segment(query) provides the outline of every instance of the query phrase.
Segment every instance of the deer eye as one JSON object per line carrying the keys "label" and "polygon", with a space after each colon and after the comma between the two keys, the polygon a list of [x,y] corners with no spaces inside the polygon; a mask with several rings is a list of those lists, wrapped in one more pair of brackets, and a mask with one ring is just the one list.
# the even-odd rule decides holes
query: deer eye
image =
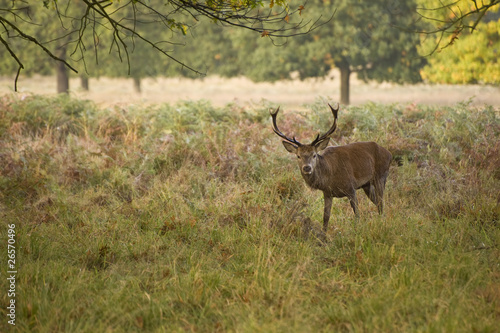
{"label": "deer eye", "polygon": [[317,154],[315,154],[314,153],[313,158],[316,158],[317,156]]}
{"label": "deer eye", "polygon": [[297,158],[300,159],[300,157],[301,156],[297,155]]}

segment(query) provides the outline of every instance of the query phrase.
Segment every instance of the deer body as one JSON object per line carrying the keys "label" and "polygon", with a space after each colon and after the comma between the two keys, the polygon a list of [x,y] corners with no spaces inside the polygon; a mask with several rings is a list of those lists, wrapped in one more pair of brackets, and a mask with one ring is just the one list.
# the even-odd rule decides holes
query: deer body
{"label": "deer body", "polygon": [[356,190],[362,188],[371,201],[376,205],[381,215],[383,211],[383,194],[392,156],[390,152],[374,142],[359,142],[337,147],[328,147],[329,137],[336,128],[337,111],[330,106],[335,119],[332,129],[320,137],[319,134],[312,143],[306,145],[287,137],[280,132],[276,125],[276,116],[279,110],[272,114],[275,133],[286,140],[282,142],[287,151],[297,155],[302,176],[309,187],[322,191],[324,196],[323,232],[326,232],[331,212],[332,198],[347,197],[355,214],[359,215]]}

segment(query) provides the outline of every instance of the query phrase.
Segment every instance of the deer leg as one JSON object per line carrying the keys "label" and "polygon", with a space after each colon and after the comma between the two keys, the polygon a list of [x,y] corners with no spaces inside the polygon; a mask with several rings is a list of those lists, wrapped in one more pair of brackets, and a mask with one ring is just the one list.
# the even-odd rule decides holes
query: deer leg
{"label": "deer leg", "polygon": [[377,186],[374,186],[375,193],[377,200],[377,205],[376,203],[379,213],[379,214],[383,214],[383,194],[384,192],[387,175],[387,173],[382,179],[378,181]]}
{"label": "deer leg", "polygon": [[323,225],[323,232],[326,234],[327,229],[330,216],[333,198],[325,194],[324,197],[324,206]]}
{"label": "deer leg", "polygon": [[375,189],[377,199],[377,203],[376,203],[378,210],[379,214],[382,215],[383,213],[383,188],[379,188]]}
{"label": "deer leg", "polygon": [[[362,187],[365,193],[373,203],[377,206],[379,214],[382,214],[383,208],[382,196],[380,193],[380,186],[376,186],[373,184],[369,183]],[[383,189],[382,192],[383,194]]]}
{"label": "deer leg", "polygon": [[352,208],[356,217],[359,217],[358,203],[355,190],[348,196]]}
{"label": "deer leg", "polygon": [[378,199],[375,193],[375,188],[370,182],[362,187],[365,193],[372,202],[376,205],[378,205]]}

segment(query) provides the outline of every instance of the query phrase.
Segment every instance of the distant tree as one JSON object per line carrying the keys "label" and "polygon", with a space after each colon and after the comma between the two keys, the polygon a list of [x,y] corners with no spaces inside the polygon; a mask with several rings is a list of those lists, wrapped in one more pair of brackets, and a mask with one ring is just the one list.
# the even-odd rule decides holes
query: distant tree
{"label": "distant tree", "polygon": [[[462,33],[460,41],[451,47],[444,48],[428,57],[429,64],[423,68],[421,73],[423,78],[429,82],[438,83],[461,84],[476,83],[493,84],[500,85],[500,20],[495,21],[485,22],[478,23],[474,33],[466,32]],[[432,43],[428,47],[432,49]],[[423,53],[428,53],[428,51],[423,51]]]}
{"label": "distant tree", "polygon": [[[148,25],[171,35],[184,34],[201,18],[208,18],[213,22],[223,26],[232,26],[250,30],[271,38],[296,35],[306,33],[317,27],[317,22],[304,20],[300,14],[300,7],[290,8],[287,0],[232,0],[222,1],[204,0],[200,1],[182,0],[83,0],[76,1],[64,0],[20,0],[16,1],[0,0],[0,45],[17,65],[17,73],[15,81],[15,89],[17,89],[17,79],[21,71],[29,62],[24,51],[26,45],[34,45],[48,57],[64,64],[67,69],[77,72],[75,60],[85,64],[91,58],[89,52],[95,53],[92,60],[98,59],[100,44],[107,42],[110,47],[108,52],[127,64],[127,68],[132,68],[131,51],[137,43],[142,43],[170,61],[196,73],[201,72],[170,53],[175,45],[166,33],[161,34],[161,39],[150,39],[137,25]],[[36,31],[45,30],[47,36],[38,37]],[[51,16],[47,21],[41,20],[42,12]],[[51,29],[54,23],[59,25],[58,29]],[[56,51],[66,49],[62,54]],[[19,39],[26,43],[18,43]]]}
{"label": "distant tree", "polygon": [[[250,42],[250,40],[260,40],[263,38],[252,38],[253,32],[248,32],[245,34],[239,34],[243,29],[227,29],[222,26],[214,24],[207,24],[207,19],[201,19],[199,23],[191,29],[187,35],[177,39],[178,43],[184,45],[175,48],[173,53],[186,60],[196,68],[198,68],[207,73],[213,74],[217,74],[224,77],[229,77],[236,76],[241,74],[241,65],[238,57],[244,51],[236,45],[231,37],[236,34],[246,39],[241,42]],[[179,75],[194,78],[196,73],[177,67],[170,66],[166,69],[169,75]],[[275,48],[267,41],[268,48]]]}
{"label": "distant tree", "polygon": [[477,83],[500,84],[500,63],[499,59],[500,35],[500,0],[481,1],[460,0],[444,2],[440,0],[418,0],[420,5],[418,11],[421,16],[428,24],[426,29],[420,31],[424,37],[419,48],[420,54],[428,58],[429,63],[421,72],[423,78],[429,82],[454,84]]}
{"label": "distant tree", "polygon": [[283,43],[283,47],[271,48],[265,47],[261,41],[253,40],[239,42],[239,47],[245,50],[240,57],[242,66],[245,66],[245,75],[255,80],[274,80],[290,77],[290,73],[295,72],[302,78],[326,76],[334,66],[340,70],[340,102],[349,105],[350,95],[350,78],[352,73],[356,72],[359,78],[365,80],[390,81],[399,83],[420,81],[419,69],[426,63],[418,54],[417,49],[420,39],[419,35],[409,31],[418,28],[410,23],[416,21],[416,2],[409,1],[362,0],[358,1],[340,0],[335,1],[325,0],[312,0],[307,3],[306,10],[317,16],[321,13],[335,13],[333,19],[327,24],[309,34],[290,39],[275,41]]}

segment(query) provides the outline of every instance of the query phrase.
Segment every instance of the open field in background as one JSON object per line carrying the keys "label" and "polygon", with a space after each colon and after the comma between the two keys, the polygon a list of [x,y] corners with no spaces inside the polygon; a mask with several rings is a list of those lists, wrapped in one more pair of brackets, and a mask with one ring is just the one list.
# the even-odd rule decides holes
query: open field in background
{"label": "open field in background", "polygon": [[[202,101],[149,105],[122,104],[118,107],[105,107],[67,97],[4,96],[0,97],[0,235],[6,235],[8,223],[17,225],[17,321],[13,332],[464,332],[497,332],[500,324],[500,120],[499,108],[461,103],[451,106],[366,104],[342,108],[332,142],[340,144],[371,139],[388,148],[395,158],[387,184],[384,216],[359,192],[361,218],[355,221],[347,199],[335,199],[326,244],[322,244],[314,237],[321,220],[323,203],[321,194],[307,189],[297,170],[295,158],[290,157],[270,128],[269,103],[218,107]],[[312,112],[290,112],[279,120],[282,131],[300,133],[299,139],[312,137],[318,130],[328,128],[332,118],[321,100],[307,106]],[[7,280],[0,279],[0,331],[6,332]],[[6,236],[2,236],[2,257],[6,258]],[[310,233],[306,227],[310,218],[314,226]]]}
{"label": "open field in background", "polygon": [[[137,103],[174,103],[184,100],[198,100],[203,99],[210,100],[214,106],[224,106],[229,103],[242,103],[259,102],[263,99],[271,101],[286,108],[302,108],[304,104],[309,104],[314,102],[318,96],[327,97],[334,102],[339,100],[339,75],[333,72],[331,77],[325,80],[287,81],[282,81],[274,83],[256,83],[244,78],[225,79],[216,77],[195,80],[180,78],[170,78],[144,79],[142,83],[143,93],[139,94],[134,91],[132,80],[103,78],[90,80],[90,92],[85,92],[79,89],[80,83],[78,78],[71,79],[70,85],[73,97],[92,100],[101,105]],[[384,103],[414,103],[434,105],[452,105],[473,98],[473,105],[500,105],[500,87],[474,85],[464,86],[440,85],[396,85],[387,83],[381,84],[372,83],[368,84],[358,80],[352,74],[351,87],[351,104],[358,105],[369,102]],[[23,78],[19,81],[18,91],[54,95],[56,90],[56,81],[54,77],[39,77]],[[0,81],[0,95],[13,91],[13,78],[2,77]]]}

